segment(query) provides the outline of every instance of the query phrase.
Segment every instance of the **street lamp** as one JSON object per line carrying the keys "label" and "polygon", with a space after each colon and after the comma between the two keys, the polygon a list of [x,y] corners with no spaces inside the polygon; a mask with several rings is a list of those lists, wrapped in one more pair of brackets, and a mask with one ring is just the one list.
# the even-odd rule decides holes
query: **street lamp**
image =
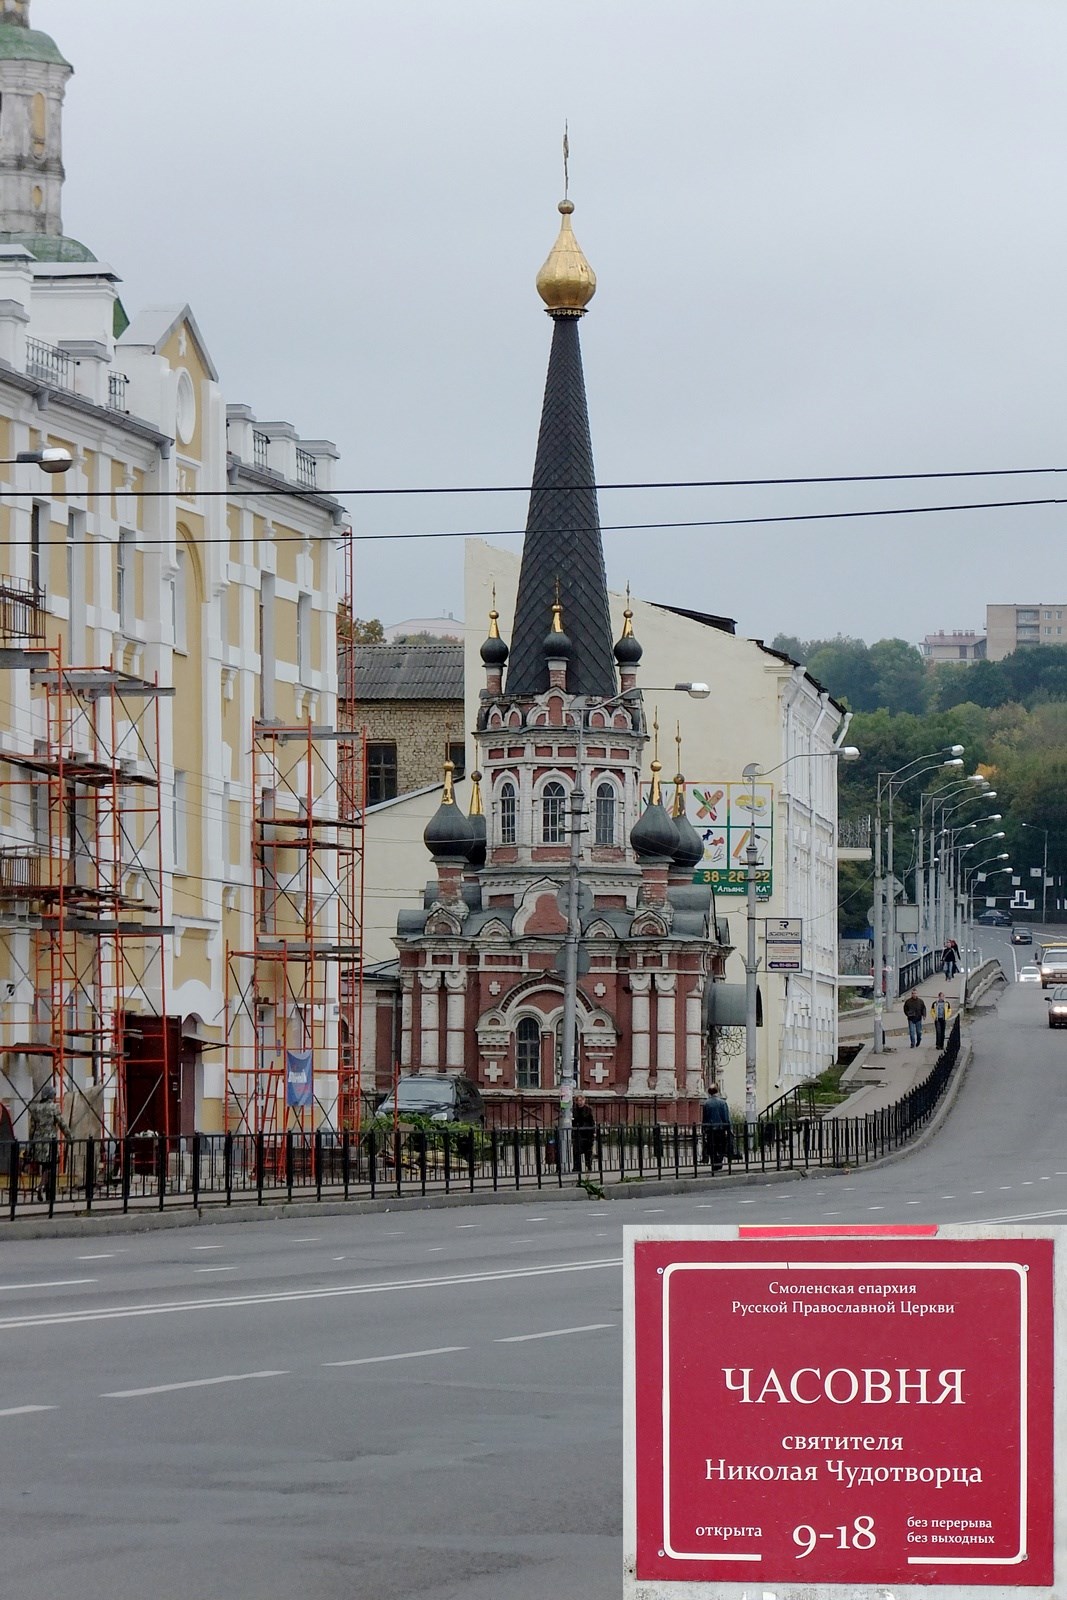
{"label": "street lamp", "polygon": [[586,717],[591,713],[649,693],[683,692],[695,699],[707,699],[711,693],[710,685],[702,682],[682,682],[669,686],[627,689],[613,696],[574,707],[577,717],[577,740],[575,774],[570,803],[570,841],[567,883],[567,932],[564,947],[563,985],[563,1036],[560,1054],[560,1077],[559,1161],[561,1171],[570,1171],[573,1102],[576,1084],[576,1038],[578,959],[581,927],[579,892],[585,794],[583,784],[584,748]]}
{"label": "street lamp", "polygon": [[[993,798],[989,782],[981,773],[975,772],[961,782],[920,795],[918,842],[915,882],[916,888],[916,903],[920,905],[920,922],[922,930],[928,933],[929,948],[939,948],[943,941],[940,923],[940,898],[938,894],[938,876],[934,861],[936,841],[935,811],[940,807],[942,820],[953,811],[978,799]],[[927,864],[924,860],[924,843],[923,814],[929,806],[929,837],[928,848],[929,876],[927,882]],[[961,795],[956,804],[946,808],[946,802]]]}
{"label": "street lamp", "polygon": [[[962,756],[965,746],[953,745],[916,758],[890,773],[879,774],[876,798],[874,936],[874,995],[873,1054],[884,1053],[884,1006],[893,983],[896,967],[895,881],[893,875],[893,798],[896,789],[937,768],[957,770],[963,767]],[[889,952],[886,951],[886,929],[884,915],[884,887],[881,852],[881,819],[883,793],[888,804],[887,869],[890,883]],[[884,990],[882,981],[884,966],[886,979]]]}
{"label": "street lamp", "polygon": [[987,878],[1005,872],[1013,872],[1011,865],[998,867],[994,866],[982,875],[982,869],[994,862],[1009,860],[1009,852],[1001,852],[976,863],[964,872],[964,916],[967,931],[964,942],[963,981],[961,992],[961,1009],[966,997],[966,988],[970,953],[974,946],[974,926],[973,893],[980,876]]}
{"label": "street lamp", "polygon": [[828,751],[798,752],[769,769],[761,769],[755,762],[744,766],[743,777],[750,782],[751,794],[749,837],[746,849],[746,926],[747,938],[745,968],[746,975],[745,1076],[745,1117],[748,1124],[754,1123],[757,1115],[757,981],[758,963],[756,951],[756,875],[758,852],[755,837],[755,782],[758,777],[766,777],[796,760],[829,757],[851,762],[859,759],[860,751],[856,746],[834,746]]}
{"label": "street lamp", "polygon": [[1031,831],[1036,831],[1043,834],[1044,842],[1042,874],[1042,924],[1046,923],[1047,899],[1048,836],[1050,830],[1035,825],[1022,822],[1020,826]]}
{"label": "street lamp", "polygon": [[0,460],[0,465],[10,465],[28,463],[36,464],[45,472],[54,475],[65,473],[73,466],[74,458],[70,451],[61,447],[49,447],[41,450],[18,452],[15,458]]}

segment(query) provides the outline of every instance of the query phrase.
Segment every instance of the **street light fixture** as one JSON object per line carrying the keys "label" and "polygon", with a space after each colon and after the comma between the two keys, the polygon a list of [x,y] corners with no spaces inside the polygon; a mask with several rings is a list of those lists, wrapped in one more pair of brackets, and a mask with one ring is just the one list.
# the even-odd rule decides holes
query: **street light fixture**
{"label": "street light fixture", "polygon": [[757,778],[768,776],[799,759],[838,758],[849,763],[859,759],[861,752],[856,746],[834,746],[828,751],[798,752],[769,769],[761,769],[757,763],[750,763],[743,768],[743,776],[751,785],[751,794],[749,838],[746,848],[746,930],[747,936],[745,970],[746,974],[745,1075],[745,1119],[748,1124],[754,1123],[757,1115],[757,982],[758,962],[756,950],[756,875],[758,852],[755,837],[755,783]]}
{"label": "street light fixture", "polygon": [[575,778],[570,801],[570,842],[567,883],[567,932],[564,947],[563,983],[564,994],[560,1067],[559,1159],[562,1171],[570,1171],[574,1095],[576,1086],[576,1040],[578,957],[581,928],[579,897],[582,836],[584,832],[585,796],[583,778],[586,717],[593,712],[606,709],[649,693],[683,692],[695,699],[707,699],[711,693],[710,684],[694,681],[665,686],[634,687],[603,700],[592,701],[574,708],[577,718]]}
{"label": "street light fixture", "polygon": [[1025,829],[1042,833],[1044,840],[1042,875],[1042,924],[1046,923],[1047,899],[1048,841],[1049,835],[1049,829],[1023,822],[1019,825]]}
{"label": "street light fixture", "polygon": [[74,457],[70,451],[61,447],[48,447],[41,450],[18,452],[16,457],[0,461],[0,465],[10,465],[28,463],[36,464],[45,472],[53,475],[62,474],[70,470],[74,463]]}

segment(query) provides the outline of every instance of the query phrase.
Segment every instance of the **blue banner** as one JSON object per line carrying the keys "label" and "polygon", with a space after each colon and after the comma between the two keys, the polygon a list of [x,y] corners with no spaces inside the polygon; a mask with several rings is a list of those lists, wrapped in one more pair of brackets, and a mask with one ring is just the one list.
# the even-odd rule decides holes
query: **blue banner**
{"label": "blue banner", "polygon": [[313,1071],[311,1050],[287,1050],[286,1055],[287,1106],[291,1108],[307,1108],[313,1106]]}

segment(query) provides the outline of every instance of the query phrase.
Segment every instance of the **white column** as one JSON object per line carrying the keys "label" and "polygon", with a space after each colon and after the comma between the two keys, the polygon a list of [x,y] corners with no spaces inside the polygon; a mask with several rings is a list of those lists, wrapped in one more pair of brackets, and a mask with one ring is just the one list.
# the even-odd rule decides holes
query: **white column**
{"label": "white column", "polygon": [[650,1038],[650,1003],[651,973],[631,973],[629,982],[632,998],[631,1025],[631,1067],[627,1092],[633,1094],[649,1094]]}
{"label": "white column", "polygon": [[657,1045],[657,1094],[674,1096],[677,1090],[676,1075],[676,974],[657,973],[655,979],[658,998],[657,1009],[658,1040]]}
{"label": "white column", "polygon": [[700,978],[686,997],[685,1005],[686,1027],[686,1048],[685,1081],[687,1093],[692,1096],[703,1096],[703,1064],[702,1005],[704,979]]}
{"label": "white column", "polygon": [[413,1009],[411,979],[409,975],[402,979],[401,1006],[401,1033],[400,1062],[401,1066],[410,1068],[412,1064],[412,1013]]}
{"label": "white column", "polygon": [[441,973],[431,970],[419,972],[421,991],[421,1052],[420,1063],[423,1068],[436,1069],[439,1062],[439,998]]}
{"label": "white column", "polygon": [[446,992],[446,1066],[450,1069],[461,1070],[465,1063],[465,1038],[464,1033],[467,974],[465,969],[446,971],[444,976]]}

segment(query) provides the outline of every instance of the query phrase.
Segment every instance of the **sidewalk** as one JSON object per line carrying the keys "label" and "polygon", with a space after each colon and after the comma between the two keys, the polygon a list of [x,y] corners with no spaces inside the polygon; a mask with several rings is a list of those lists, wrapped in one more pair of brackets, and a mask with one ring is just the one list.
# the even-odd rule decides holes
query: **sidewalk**
{"label": "sidewalk", "polygon": [[830,1117],[855,1117],[882,1110],[896,1103],[930,1073],[938,1058],[933,1023],[930,1014],[933,1001],[941,990],[952,1007],[949,1025],[959,1011],[962,983],[960,974],[947,982],[939,971],[915,987],[927,1006],[921,1045],[910,1047],[907,1021],[903,1012],[903,999],[887,1003],[883,1013],[885,1052],[877,1056],[873,1052],[874,1004],[840,1017],[839,1038],[841,1046],[861,1041],[865,1047],[842,1075],[841,1087],[853,1090],[848,1099],[826,1115]]}

